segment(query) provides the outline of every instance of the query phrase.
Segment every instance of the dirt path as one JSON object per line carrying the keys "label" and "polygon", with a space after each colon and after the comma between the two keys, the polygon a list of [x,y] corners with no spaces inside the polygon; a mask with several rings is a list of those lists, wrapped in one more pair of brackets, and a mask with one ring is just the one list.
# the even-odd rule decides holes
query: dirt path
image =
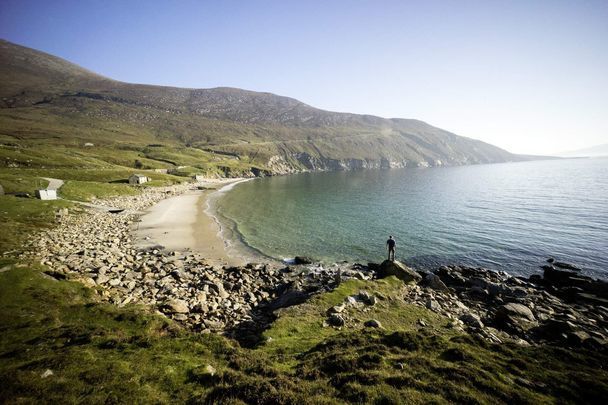
{"label": "dirt path", "polygon": [[64,182],[63,180],[59,179],[51,178],[47,178],[43,177],[44,179],[49,181],[49,185],[47,186],[47,190],[49,189],[54,190],[52,189],[57,190],[63,186]]}

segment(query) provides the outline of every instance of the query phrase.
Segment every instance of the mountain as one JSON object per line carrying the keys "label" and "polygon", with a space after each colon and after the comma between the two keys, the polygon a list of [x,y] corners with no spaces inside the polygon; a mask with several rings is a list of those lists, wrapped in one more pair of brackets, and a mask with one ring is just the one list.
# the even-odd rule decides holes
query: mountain
{"label": "mountain", "polygon": [[70,147],[88,142],[101,146],[131,148],[147,158],[177,165],[184,162],[180,158],[160,159],[150,149],[150,144],[180,151],[190,156],[200,156],[206,163],[197,166],[195,158],[186,159],[191,165],[202,168],[213,160],[230,158],[239,161],[240,170],[251,168],[254,172],[285,173],[307,170],[331,170],[390,167],[456,165],[526,160],[531,157],[515,155],[487,143],[457,135],[414,119],[387,119],[375,116],[324,111],[287,97],[232,88],[192,89],[125,83],[106,78],[57,57],[5,41],[0,41],[0,141],[26,147],[50,143]]}
{"label": "mountain", "polygon": [[608,156],[608,142],[607,144],[603,144],[585,148],[572,151],[563,152],[558,154],[559,156],[568,157],[593,157]]}

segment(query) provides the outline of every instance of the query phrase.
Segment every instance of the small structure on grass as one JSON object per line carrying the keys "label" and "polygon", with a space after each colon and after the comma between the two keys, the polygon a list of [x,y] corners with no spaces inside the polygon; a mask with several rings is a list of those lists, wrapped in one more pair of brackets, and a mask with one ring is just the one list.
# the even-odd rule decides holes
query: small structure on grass
{"label": "small structure on grass", "polygon": [[40,190],[36,190],[36,197],[42,200],[56,200],[57,198],[57,190],[53,189],[38,189]]}
{"label": "small structure on grass", "polygon": [[129,184],[136,185],[147,183],[150,179],[150,178],[144,175],[138,174],[134,174],[129,177]]}
{"label": "small structure on grass", "polygon": [[89,142],[88,142],[84,144],[84,147],[94,147],[94,144]]}
{"label": "small structure on grass", "polygon": [[204,175],[199,174],[195,174],[193,177],[194,180],[197,181],[204,181],[206,179]]}

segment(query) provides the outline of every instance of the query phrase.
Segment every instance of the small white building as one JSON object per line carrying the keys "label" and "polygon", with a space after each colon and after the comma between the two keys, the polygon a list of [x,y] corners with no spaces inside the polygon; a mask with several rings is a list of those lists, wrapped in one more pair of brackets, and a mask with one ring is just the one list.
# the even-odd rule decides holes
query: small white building
{"label": "small white building", "polygon": [[53,189],[38,189],[40,190],[36,190],[36,197],[42,200],[56,200],[57,198],[57,190]]}
{"label": "small white building", "polygon": [[92,143],[88,142],[83,145],[86,147],[94,147],[94,144]]}
{"label": "small white building", "polygon": [[129,177],[129,184],[135,185],[142,184],[146,183],[146,182],[150,181],[150,178],[144,175],[138,174],[134,174]]}
{"label": "small white building", "polygon": [[205,176],[200,174],[197,174],[193,176],[193,179],[196,181],[204,181],[206,180]]}

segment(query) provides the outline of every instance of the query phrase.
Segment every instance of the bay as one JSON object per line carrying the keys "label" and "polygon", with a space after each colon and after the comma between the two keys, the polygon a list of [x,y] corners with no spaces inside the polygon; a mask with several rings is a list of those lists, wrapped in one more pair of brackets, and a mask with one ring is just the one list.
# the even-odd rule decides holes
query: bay
{"label": "bay", "polygon": [[301,174],[258,179],[240,184],[221,194],[212,206],[223,226],[225,237],[267,256],[280,259],[303,255],[327,262],[342,261],[379,262],[385,258],[385,242],[390,233],[397,241],[397,258],[419,268],[431,268],[444,264],[464,264],[506,271],[512,274],[527,275],[537,272],[548,256],[582,266],[586,274],[604,278],[608,269],[608,158],[551,160],[499,164],[433,168],[413,168]]}

